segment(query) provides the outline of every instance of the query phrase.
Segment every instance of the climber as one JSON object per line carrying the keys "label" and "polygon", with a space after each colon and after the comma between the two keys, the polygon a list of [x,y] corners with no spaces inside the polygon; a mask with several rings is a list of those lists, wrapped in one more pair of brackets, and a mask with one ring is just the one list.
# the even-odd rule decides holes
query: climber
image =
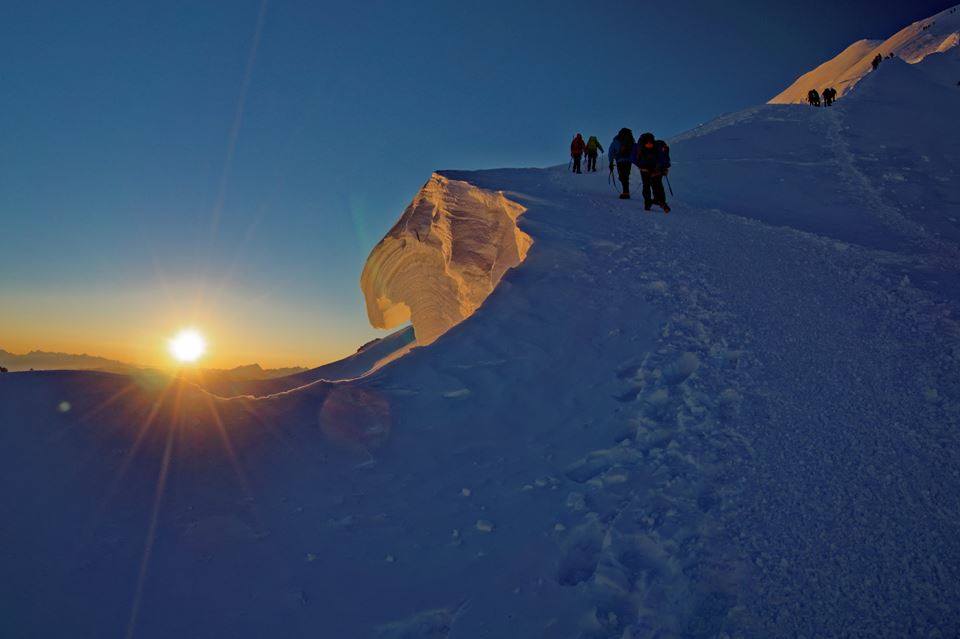
{"label": "climber", "polygon": [[596,167],[598,152],[603,154],[604,150],[596,136],[590,136],[586,144],[585,150],[587,161],[587,172],[596,172],[597,168]]}
{"label": "climber", "polygon": [[657,140],[652,133],[647,132],[641,135],[636,146],[634,160],[641,172],[644,209],[649,212],[653,204],[660,206],[666,214],[671,210],[666,201],[663,179],[668,173],[671,165],[668,145],[662,140]]}
{"label": "climber", "polygon": [[581,173],[581,158],[586,146],[581,134],[577,133],[571,144],[571,156],[573,159],[573,171],[578,174]]}
{"label": "climber", "polygon": [[820,107],[820,95],[816,89],[811,89],[808,93],[808,101],[811,106]]}
{"label": "climber", "polygon": [[836,98],[836,89],[829,87],[824,89],[823,94],[822,92],[824,106],[832,106]]}
{"label": "climber", "polygon": [[633,135],[631,130],[623,127],[612,141],[608,147],[609,169],[612,176],[615,163],[616,165],[619,179],[622,185],[622,192],[619,199],[630,199],[629,186],[629,179],[633,154],[633,149],[635,145]]}
{"label": "climber", "polygon": [[883,61],[883,57],[882,53],[878,53],[873,59],[871,64],[874,71],[876,71],[882,62]]}

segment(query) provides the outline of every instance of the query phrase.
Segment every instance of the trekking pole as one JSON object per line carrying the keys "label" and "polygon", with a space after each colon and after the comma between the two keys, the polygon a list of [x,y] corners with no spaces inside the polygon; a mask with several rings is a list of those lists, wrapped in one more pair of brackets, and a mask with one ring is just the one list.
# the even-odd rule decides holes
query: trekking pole
{"label": "trekking pole", "polygon": [[665,175],[664,177],[667,183],[668,188],[670,192],[671,196],[674,196],[674,191],[673,193],[672,187],[669,180],[669,177]]}
{"label": "trekking pole", "polygon": [[608,177],[608,182],[615,191],[615,192],[619,193],[621,191],[617,187],[616,183],[616,179],[614,176],[613,169],[611,166]]}
{"label": "trekking pole", "polygon": [[571,171],[572,169],[572,163],[573,161],[572,156],[568,163],[568,171]]}

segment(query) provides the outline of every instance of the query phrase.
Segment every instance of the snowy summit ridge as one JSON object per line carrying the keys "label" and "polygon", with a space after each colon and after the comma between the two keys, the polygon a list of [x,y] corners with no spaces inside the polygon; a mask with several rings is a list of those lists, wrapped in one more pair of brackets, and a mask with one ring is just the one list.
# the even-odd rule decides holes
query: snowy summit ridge
{"label": "snowy summit ridge", "polygon": [[808,90],[815,89],[819,91],[827,87],[835,87],[839,98],[852,89],[872,70],[871,62],[878,53],[886,59],[890,54],[914,65],[931,55],[948,52],[960,43],[960,4],[926,19],[915,22],[884,41],[866,39],[855,42],[838,55],[801,76],[785,90],[770,100],[770,104],[806,103]]}

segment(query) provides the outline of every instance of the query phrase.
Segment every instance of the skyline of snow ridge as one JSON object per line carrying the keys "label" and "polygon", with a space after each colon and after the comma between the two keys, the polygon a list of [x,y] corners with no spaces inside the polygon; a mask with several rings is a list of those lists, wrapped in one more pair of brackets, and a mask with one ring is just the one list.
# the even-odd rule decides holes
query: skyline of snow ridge
{"label": "skyline of snow ridge", "polygon": [[[17,352],[36,350],[92,354],[141,366],[169,367],[168,338],[186,326],[200,330],[207,339],[206,365],[222,369],[257,362],[266,368],[331,363],[386,332],[370,327],[356,281],[369,253],[434,170],[548,166],[565,162],[570,135],[582,128],[608,141],[621,125],[670,137],[715,117],[764,102],[806,70],[862,34],[889,35],[909,23],[942,10],[945,0],[878,4],[861,0],[810,7],[799,4],[689,0],[650,11],[629,2],[615,9],[590,3],[568,3],[547,13],[531,4],[491,0],[472,7],[435,0],[416,3],[242,3],[228,12],[212,4],[144,7],[96,2],[83,7],[40,0],[10,6],[0,47],[8,61],[4,188],[0,211],[10,240],[0,254],[0,293],[6,312],[0,314],[0,347]],[[634,60],[637,43],[621,35],[626,24],[641,24],[661,38],[664,54],[630,74],[595,56]],[[385,162],[370,162],[347,150],[360,142],[384,148]],[[572,42],[584,43],[572,56]]]}
{"label": "skyline of snow ridge", "polygon": [[885,40],[864,39],[853,43],[838,55],[799,77],[792,85],[770,100],[770,104],[806,103],[808,90],[815,89],[821,93],[824,88],[831,87],[837,89],[837,96],[841,97],[856,86],[872,69],[871,61],[879,54],[884,60],[891,56],[897,57],[911,64],[915,64],[934,54],[943,54],[955,49],[960,43],[960,5],[956,5],[926,19],[915,22]]}

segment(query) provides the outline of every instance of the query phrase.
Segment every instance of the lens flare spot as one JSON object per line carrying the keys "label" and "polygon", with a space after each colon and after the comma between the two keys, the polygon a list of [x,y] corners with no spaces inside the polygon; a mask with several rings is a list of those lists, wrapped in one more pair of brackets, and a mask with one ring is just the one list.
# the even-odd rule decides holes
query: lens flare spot
{"label": "lens flare spot", "polygon": [[171,356],[179,362],[186,363],[195,362],[206,353],[206,341],[202,335],[195,329],[184,329],[170,339],[168,345]]}

